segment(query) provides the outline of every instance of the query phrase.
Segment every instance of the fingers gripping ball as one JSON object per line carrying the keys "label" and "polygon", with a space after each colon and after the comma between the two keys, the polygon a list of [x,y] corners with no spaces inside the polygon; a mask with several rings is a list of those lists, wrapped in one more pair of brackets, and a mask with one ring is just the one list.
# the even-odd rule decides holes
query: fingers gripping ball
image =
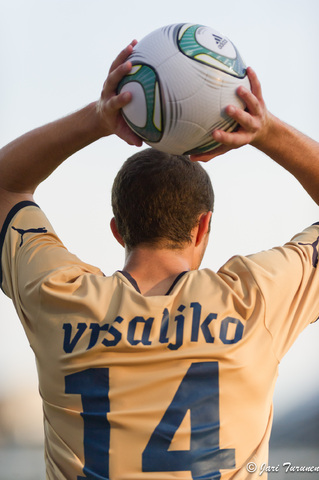
{"label": "fingers gripping ball", "polygon": [[236,122],[225,113],[225,108],[229,103],[245,109],[243,102],[236,94],[237,87],[243,85],[249,89],[249,81],[246,75],[246,67],[237,49],[230,40],[211,28],[193,24],[174,24],[159,29],[149,34],[136,45],[129,59],[133,66],[131,72],[123,78],[118,87],[118,92],[132,92],[132,101],[122,109],[123,116],[132,130],[151,146],[168,153],[179,154],[198,154],[213,150],[220,145],[211,137],[211,132],[216,129],[231,131],[237,127]]}

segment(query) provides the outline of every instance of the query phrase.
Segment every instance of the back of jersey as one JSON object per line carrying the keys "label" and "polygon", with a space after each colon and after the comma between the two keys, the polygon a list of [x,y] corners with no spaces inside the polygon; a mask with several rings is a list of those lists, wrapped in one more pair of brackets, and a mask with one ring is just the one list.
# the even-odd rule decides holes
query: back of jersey
{"label": "back of jersey", "polygon": [[[277,366],[277,359],[271,354],[271,339],[262,322],[257,323],[262,306],[250,297],[256,293],[253,288],[247,289],[250,295],[239,299],[225,282],[211,271],[187,272],[168,296],[142,297],[120,272],[109,278],[87,276],[85,290],[94,278],[99,292],[83,318],[74,321],[74,311],[65,316],[59,332],[55,325],[51,333],[55,346],[60,345],[60,352],[52,351],[52,358],[48,358],[48,348],[37,352],[46,424],[47,440],[55,467],[49,478],[58,478],[56,467],[58,463],[66,478],[142,479],[203,478],[230,478],[258,451],[264,464],[267,460],[267,444],[271,419],[271,398]],[[66,445],[70,446],[67,465],[60,456]],[[267,371],[260,380],[259,372],[268,356]],[[112,291],[111,302],[102,293]],[[79,299],[85,297],[78,288]],[[59,440],[56,435],[58,431],[63,431]],[[48,330],[47,325],[44,334],[47,338]]]}

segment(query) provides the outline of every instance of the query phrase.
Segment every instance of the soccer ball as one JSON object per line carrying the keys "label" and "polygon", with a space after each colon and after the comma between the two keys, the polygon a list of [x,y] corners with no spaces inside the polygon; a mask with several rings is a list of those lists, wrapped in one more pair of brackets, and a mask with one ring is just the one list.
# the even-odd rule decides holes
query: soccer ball
{"label": "soccer ball", "polygon": [[240,84],[250,89],[245,65],[234,44],[227,38],[212,28],[201,25],[188,23],[169,25],[158,29],[146,36],[137,44],[129,58],[133,66],[131,72],[123,78],[118,87],[118,93],[128,91],[132,93],[132,101],[122,109],[123,116],[130,128],[149,145],[159,150],[173,154],[187,154],[204,153],[216,148],[219,144],[213,140],[211,134],[214,129],[233,131],[238,124],[223,111],[229,103],[245,109],[244,104],[236,94],[236,89]]}

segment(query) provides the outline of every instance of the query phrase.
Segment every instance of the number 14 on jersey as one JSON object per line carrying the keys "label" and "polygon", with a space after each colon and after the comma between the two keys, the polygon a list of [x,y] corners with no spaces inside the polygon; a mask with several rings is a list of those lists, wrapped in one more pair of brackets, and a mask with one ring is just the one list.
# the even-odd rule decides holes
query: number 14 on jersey
{"label": "number 14 on jersey", "polygon": [[[173,472],[190,471],[193,479],[220,479],[220,469],[230,469],[235,467],[235,449],[220,449],[219,442],[219,387],[218,362],[199,362],[192,363],[183,379],[177,387],[176,393],[159,423],[151,434],[148,442],[142,454],[142,472]],[[112,480],[109,476],[109,454],[111,427],[106,415],[110,412],[109,389],[109,368],[98,369],[94,368],[78,372],[65,378],[66,393],[81,395],[83,410],[82,415],[84,423],[84,448],[85,464],[83,470],[84,476],[78,476],[76,480]],[[188,411],[190,414],[190,450],[169,450],[174,437]],[[125,454],[122,461],[125,462]]]}

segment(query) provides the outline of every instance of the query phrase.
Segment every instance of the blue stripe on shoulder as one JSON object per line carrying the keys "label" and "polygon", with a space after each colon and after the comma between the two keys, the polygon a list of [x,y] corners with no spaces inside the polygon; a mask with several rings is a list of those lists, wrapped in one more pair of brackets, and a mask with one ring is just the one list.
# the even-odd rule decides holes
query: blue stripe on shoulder
{"label": "blue stripe on shoulder", "polygon": [[18,203],[11,209],[6,218],[0,233],[0,287],[2,290],[2,277],[3,279],[2,270],[2,253],[5,237],[10,223],[14,216],[23,208],[29,206],[35,206],[39,208],[39,206],[35,203],[31,201],[23,201]]}

